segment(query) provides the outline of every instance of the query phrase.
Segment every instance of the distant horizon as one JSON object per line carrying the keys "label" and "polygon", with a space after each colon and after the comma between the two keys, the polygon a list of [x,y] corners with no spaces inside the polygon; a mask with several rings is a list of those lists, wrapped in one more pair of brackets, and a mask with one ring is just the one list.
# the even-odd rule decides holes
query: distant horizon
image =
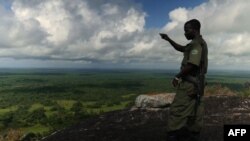
{"label": "distant horizon", "polygon": [[[0,70],[19,70],[17,69],[22,70],[53,70],[132,70],[153,71],[176,71],[174,72],[178,73],[179,69],[175,68],[116,68],[118,67],[110,68],[104,68],[106,67],[98,68],[99,67],[93,68],[79,68],[72,68],[64,67],[66,68],[60,67],[1,67]],[[230,69],[209,69],[208,72],[212,72],[216,71],[223,72],[234,72],[232,71],[241,72],[249,72],[250,74],[250,70]]]}

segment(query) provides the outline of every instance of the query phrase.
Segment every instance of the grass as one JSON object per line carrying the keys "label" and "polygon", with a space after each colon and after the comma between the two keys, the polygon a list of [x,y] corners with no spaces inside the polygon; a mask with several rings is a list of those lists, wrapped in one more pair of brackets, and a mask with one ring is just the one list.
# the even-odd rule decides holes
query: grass
{"label": "grass", "polygon": [[46,110],[45,115],[49,118],[50,117],[52,117],[58,112],[54,111],[50,111]]}
{"label": "grass", "polygon": [[87,101],[89,102],[82,102],[82,104],[84,107],[92,105],[93,105],[97,102],[91,101]]}
{"label": "grass", "polygon": [[21,130],[22,130],[24,134],[31,133],[40,133],[49,132],[50,130],[50,128],[46,126],[40,124],[36,124],[36,125],[29,127],[25,128],[21,128]]}
{"label": "grass", "polygon": [[66,109],[67,110],[68,110],[72,107],[75,102],[76,104],[76,101],[74,100],[57,100],[56,102],[62,107]]}
{"label": "grass", "polygon": [[18,106],[16,105],[14,106],[9,107],[1,109],[0,110],[0,116],[10,112],[15,112],[18,108]]}
{"label": "grass", "polygon": [[36,110],[40,108],[44,108],[44,105],[43,105],[39,103],[35,103],[33,104],[32,104],[30,108],[27,110],[30,112],[34,112],[32,111]]}
{"label": "grass", "polygon": [[131,101],[127,101],[123,102],[119,103],[121,104],[111,106],[105,105],[103,105],[99,108],[95,108],[87,109],[87,112],[92,112],[96,114],[103,113],[104,112],[108,112],[118,110],[124,109],[130,102],[131,104]]}
{"label": "grass", "polygon": [[122,98],[127,99],[131,98],[132,97],[136,96],[136,94],[126,94],[128,95],[123,95]]}
{"label": "grass", "polygon": [[125,102],[121,102],[121,104],[112,106],[103,105],[101,108],[101,110],[103,110],[105,112],[111,111],[125,109],[123,108],[128,106],[127,105],[132,101],[123,101]]}

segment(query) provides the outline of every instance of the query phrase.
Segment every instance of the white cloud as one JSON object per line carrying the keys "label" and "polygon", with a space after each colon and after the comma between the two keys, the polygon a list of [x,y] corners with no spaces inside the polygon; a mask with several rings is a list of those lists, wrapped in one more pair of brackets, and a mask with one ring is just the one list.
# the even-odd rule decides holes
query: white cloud
{"label": "white cloud", "polygon": [[[0,58],[28,59],[45,60],[53,62],[59,59],[61,65],[65,60],[65,64],[76,62],[77,65],[95,63],[104,65],[108,63],[123,64],[160,64],[171,65],[176,64],[175,69],[179,65],[182,55],[174,50],[168,43],[159,38],[158,33],[162,31],[167,33],[176,41],[182,44],[188,43],[183,35],[183,25],[189,19],[196,18],[200,20],[202,25],[202,33],[208,44],[209,48],[209,65],[215,68],[235,64],[249,64],[250,56],[250,21],[248,17],[250,2],[249,0],[211,0],[195,7],[191,8],[179,7],[168,13],[170,20],[165,26],[158,29],[145,29],[145,18],[147,14],[142,10],[140,5],[132,1],[116,0],[74,0],[70,1],[66,0],[44,0],[40,1],[36,0],[31,1],[25,0],[13,0],[11,9],[7,9],[0,5],[0,32],[2,33],[0,39]],[[163,65],[158,67],[165,67]]]}
{"label": "white cloud", "polygon": [[164,30],[166,30],[168,32],[172,30],[177,26],[180,25],[182,26],[184,22],[188,20],[188,18],[187,13],[188,13],[187,9],[183,8],[178,8],[174,10],[169,13],[169,17],[172,21],[167,24],[164,28]]}
{"label": "white cloud", "polygon": [[119,6],[115,5],[108,3],[109,4],[105,4],[102,6],[103,10],[102,10],[105,16],[106,15],[114,15],[118,13],[119,11],[118,7]]}
{"label": "white cloud", "polygon": [[64,5],[63,1],[49,1],[47,0],[42,2],[32,6],[28,6],[22,3],[22,1],[15,1],[13,4],[12,9],[15,15],[15,16],[19,21],[22,24],[28,28],[33,25],[30,25],[31,21],[33,21],[37,22],[36,28],[41,28],[48,34],[47,39],[49,41],[55,44],[59,44],[59,43],[64,41],[67,40],[70,26],[70,16],[68,12],[64,9]]}
{"label": "white cloud", "polygon": [[143,32],[145,23],[145,13],[137,7],[135,3],[128,4],[121,0],[115,1],[109,0],[111,1],[101,0],[97,1],[85,0],[76,0],[72,1],[62,0],[48,0],[38,1],[16,0],[12,2],[11,10],[0,10],[1,14],[6,15],[6,11],[9,17],[1,17],[0,31],[7,34],[1,37],[0,42],[0,57],[20,58],[49,59],[74,60],[78,61],[82,59],[83,61],[113,61],[119,58],[122,53],[127,49],[131,48],[133,43],[133,39],[136,34]]}

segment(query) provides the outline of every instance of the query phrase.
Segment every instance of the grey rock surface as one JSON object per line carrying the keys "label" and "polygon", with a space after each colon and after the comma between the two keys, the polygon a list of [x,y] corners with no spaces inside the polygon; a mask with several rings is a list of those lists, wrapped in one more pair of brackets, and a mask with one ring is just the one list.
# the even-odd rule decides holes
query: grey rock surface
{"label": "grey rock surface", "polygon": [[135,107],[140,108],[158,108],[167,107],[172,103],[175,96],[175,94],[173,93],[162,93],[164,94],[148,95],[140,95],[136,98],[135,103]]}
{"label": "grey rock surface", "polygon": [[[167,130],[168,108],[151,108],[147,109],[137,108],[132,109],[134,110],[128,109],[123,110],[110,112],[94,118],[87,119],[80,123],[67,128],[60,131],[42,140],[45,141],[166,141],[167,135]],[[239,97],[233,96],[212,96],[208,97],[205,97],[205,106],[204,127],[201,134],[202,141],[223,141],[223,126],[226,124],[246,124],[250,125],[250,98]],[[151,110],[153,109],[159,109],[157,110]]]}

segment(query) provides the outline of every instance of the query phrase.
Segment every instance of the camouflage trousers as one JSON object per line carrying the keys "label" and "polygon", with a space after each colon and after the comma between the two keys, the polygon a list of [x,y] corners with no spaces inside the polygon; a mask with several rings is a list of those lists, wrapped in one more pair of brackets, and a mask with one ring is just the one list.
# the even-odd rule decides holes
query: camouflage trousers
{"label": "camouflage trousers", "polygon": [[171,103],[168,119],[168,132],[175,131],[185,128],[189,131],[192,132],[200,132],[201,129],[203,125],[204,105],[203,98],[201,98],[199,104],[197,105],[196,97],[194,97],[195,92],[196,94],[196,89],[193,84],[186,81],[182,81],[177,88],[176,93],[176,95],[172,104]]}

